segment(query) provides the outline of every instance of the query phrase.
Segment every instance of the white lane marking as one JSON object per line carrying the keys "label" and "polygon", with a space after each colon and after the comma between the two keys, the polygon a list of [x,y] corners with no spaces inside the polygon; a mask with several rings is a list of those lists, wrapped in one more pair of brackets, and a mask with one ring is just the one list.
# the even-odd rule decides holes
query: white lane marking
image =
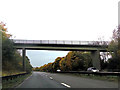
{"label": "white lane marking", "polygon": [[26,79],[24,80],[28,80],[32,75],[31,75]]}
{"label": "white lane marking", "polygon": [[23,83],[24,85],[24,80],[22,83],[15,87],[19,88]]}
{"label": "white lane marking", "polygon": [[72,87],[64,83],[60,83],[63,85],[69,88],[70,88]]}
{"label": "white lane marking", "polygon": [[51,80],[54,80],[52,79],[54,78],[50,77]]}
{"label": "white lane marking", "polygon": [[30,75],[30,76],[17,86],[15,87],[19,88],[22,84],[24,84],[25,81],[29,79],[32,75]]}

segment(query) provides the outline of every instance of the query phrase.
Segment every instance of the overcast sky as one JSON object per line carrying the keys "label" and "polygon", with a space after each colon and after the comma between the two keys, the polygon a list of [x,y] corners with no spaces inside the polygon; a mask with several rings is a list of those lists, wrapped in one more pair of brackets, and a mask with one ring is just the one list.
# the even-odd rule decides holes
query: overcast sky
{"label": "overcast sky", "polygon": [[[112,35],[113,28],[114,30],[118,24],[118,1],[120,0],[1,0],[0,3],[0,21],[2,21],[6,24],[8,28],[8,32],[12,34],[13,36],[12,38],[18,39],[22,39],[43,40],[80,40],[85,41],[83,40],[89,41],[98,40],[99,37],[104,37],[104,40],[109,40]],[[35,52],[35,50],[31,56],[31,52],[32,51],[28,51],[29,57],[33,57],[32,58],[31,62],[35,62],[35,60],[37,61],[33,56]],[[60,56],[62,56],[63,55],[61,51]],[[38,53],[37,50],[36,53]],[[35,59],[34,61],[32,60]]]}
{"label": "overcast sky", "polygon": [[36,66],[38,67],[51,62],[54,62],[57,57],[63,57],[67,55],[68,51],[55,51],[41,50],[36,50],[30,51],[31,50],[27,51],[27,55],[30,59],[30,61],[33,67],[37,67]]}

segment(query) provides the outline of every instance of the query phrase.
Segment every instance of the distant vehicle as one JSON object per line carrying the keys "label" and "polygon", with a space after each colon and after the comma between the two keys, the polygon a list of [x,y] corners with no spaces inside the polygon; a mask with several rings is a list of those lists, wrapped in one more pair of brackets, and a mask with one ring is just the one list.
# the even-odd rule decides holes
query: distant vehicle
{"label": "distant vehicle", "polygon": [[86,70],[88,71],[93,72],[99,72],[99,70],[94,67],[90,67]]}
{"label": "distant vehicle", "polygon": [[58,69],[57,72],[60,72],[62,70]]}

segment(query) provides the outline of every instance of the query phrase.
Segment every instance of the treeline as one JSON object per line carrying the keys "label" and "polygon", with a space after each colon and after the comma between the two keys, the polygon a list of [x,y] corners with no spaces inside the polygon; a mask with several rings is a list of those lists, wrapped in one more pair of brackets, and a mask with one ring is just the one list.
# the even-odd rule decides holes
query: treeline
{"label": "treeline", "polygon": [[[23,72],[22,61],[22,56],[21,56],[19,51],[15,49],[14,50],[13,41],[10,39],[11,35],[9,34],[7,34],[7,28],[5,28],[5,24],[1,22],[0,25],[0,32],[2,36],[0,38],[2,38],[2,71],[3,75],[6,74],[4,75],[19,73],[19,72]],[[26,64],[26,72],[31,72],[32,68],[31,63],[30,65],[29,59],[27,56],[25,60]]]}
{"label": "treeline", "polygon": [[[57,57],[53,63],[49,63],[44,65],[43,66],[34,68],[33,70],[38,71],[52,72],[56,72],[59,68],[62,71],[81,71],[88,70],[86,69],[93,66],[92,63],[92,59],[91,54],[92,53],[88,52],[72,51],[70,52],[64,57]],[[101,70],[110,71],[120,71],[120,26],[118,26],[118,28],[113,31],[113,34],[112,39],[108,46],[108,50],[107,51],[109,52],[102,52],[101,57],[102,57],[101,60]],[[102,43],[105,41],[101,41],[101,43],[105,44],[106,43]],[[111,58],[108,58],[108,56],[111,56]],[[107,58],[109,59],[106,59]]]}
{"label": "treeline", "polygon": [[[71,51],[64,57],[57,57],[53,63],[49,63],[44,65],[43,66],[34,68],[33,70],[37,71],[50,72],[56,72],[57,70],[66,71],[86,71],[89,67],[93,67],[91,53],[89,52]],[[101,70],[112,71],[119,71],[120,69],[118,68],[120,68],[119,64],[120,66],[119,62],[120,63],[118,59],[116,58],[111,58],[106,61],[103,59],[101,59]]]}
{"label": "treeline", "polygon": [[34,68],[34,70],[39,71],[54,72],[55,72],[59,69],[62,71],[82,71],[87,69],[87,68],[92,66],[92,60],[90,52],[85,52],[75,51],[71,51],[64,57],[57,57],[53,63],[49,63],[44,65],[43,66]]}

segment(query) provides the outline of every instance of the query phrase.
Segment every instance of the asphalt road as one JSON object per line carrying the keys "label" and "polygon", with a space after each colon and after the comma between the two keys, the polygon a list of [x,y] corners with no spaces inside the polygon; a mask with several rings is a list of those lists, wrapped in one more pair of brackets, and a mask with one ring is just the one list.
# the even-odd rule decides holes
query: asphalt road
{"label": "asphalt road", "polygon": [[82,78],[77,76],[69,75],[57,73],[58,74],[54,73],[38,72],[33,72],[31,76],[27,78],[24,82],[17,86],[17,88],[118,88],[118,83],[111,82],[99,80],[95,80],[86,78]]}

